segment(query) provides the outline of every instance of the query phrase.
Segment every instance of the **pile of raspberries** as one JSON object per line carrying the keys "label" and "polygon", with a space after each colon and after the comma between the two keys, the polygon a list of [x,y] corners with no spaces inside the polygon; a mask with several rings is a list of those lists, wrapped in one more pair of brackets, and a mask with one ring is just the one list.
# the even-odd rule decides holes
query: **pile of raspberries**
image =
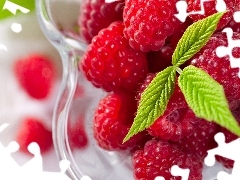
{"label": "pile of raspberries", "polygon": [[[177,180],[182,178],[172,176],[170,170],[173,165],[190,169],[189,180],[202,180],[203,162],[208,150],[217,146],[213,136],[218,132],[224,132],[227,143],[239,137],[216,124],[197,117],[188,106],[176,81],[176,87],[164,114],[157,119],[151,126],[144,131],[134,136],[126,142],[122,143],[132,124],[136,113],[141,94],[158,72],[171,65],[172,55],[179,40],[188,26],[199,20],[217,12],[215,8],[217,1],[215,0],[204,3],[205,14],[190,15],[183,23],[174,15],[177,14],[176,5],[177,0],[120,0],[107,3],[103,0],[85,0],[82,5],[78,21],[81,36],[89,44],[87,50],[79,63],[79,68],[96,88],[100,88],[108,93],[99,103],[94,115],[93,126],[94,137],[98,145],[108,151],[126,151],[132,156],[133,172],[135,180],[152,180],[159,175],[168,180]],[[223,86],[229,105],[230,110],[240,124],[240,81],[237,68],[231,68],[228,55],[221,58],[216,55],[216,47],[228,45],[226,34],[221,31],[228,26],[234,30],[233,38],[240,39],[240,23],[236,23],[233,19],[233,13],[240,10],[240,0],[224,0],[228,10],[220,20],[216,30],[204,47],[188,61],[181,68],[191,64],[206,71],[210,76]],[[188,12],[200,11],[200,0],[186,0],[188,7]],[[217,155],[216,159],[227,168],[233,168],[233,161]],[[234,48],[233,53],[235,58],[240,58],[240,48]]]}

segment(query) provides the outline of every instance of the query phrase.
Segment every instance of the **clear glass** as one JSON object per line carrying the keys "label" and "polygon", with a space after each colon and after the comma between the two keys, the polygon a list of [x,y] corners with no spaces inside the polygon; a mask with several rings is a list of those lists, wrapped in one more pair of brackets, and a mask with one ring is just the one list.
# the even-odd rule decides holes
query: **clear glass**
{"label": "clear glass", "polygon": [[[59,160],[70,160],[70,167],[67,172],[67,173],[71,179],[78,180],[87,176],[93,180],[132,179],[133,179],[131,170],[130,157],[125,154],[110,152],[103,150],[96,145],[93,138],[92,127],[92,119],[94,111],[100,99],[105,93],[99,89],[94,88],[85,78],[82,73],[78,70],[78,61],[86,50],[87,44],[82,40],[80,36],[74,33],[74,27],[78,17],[79,9],[80,11],[81,0],[36,0],[36,4],[37,14],[40,26],[43,32],[47,38],[58,51],[60,53],[63,69],[62,81],[55,107],[53,118],[53,138],[56,151]],[[80,116],[84,118],[84,129],[87,135],[88,143],[85,148],[77,148],[71,145],[69,141],[70,134],[69,129],[70,124],[73,124],[78,121]]]}
{"label": "clear glass", "polygon": [[[48,39],[59,52],[61,56],[61,60],[63,67],[62,83],[59,92],[55,107],[53,118],[53,136],[54,144],[59,160],[66,160],[70,161],[70,166],[67,172],[68,176],[74,180],[79,180],[88,177],[88,179],[97,180],[133,180],[133,178],[130,155],[118,152],[109,152],[102,149],[97,146],[93,138],[92,125],[93,113],[100,99],[104,96],[104,92],[92,86],[78,69],[78,62],[83,54],[86,50],[87,45],[78,34],[75,34],[74,28],[76,24],[79,12],[81,9],[81,0],[36,0],[36,6],[38,19],[42,30]],[[70,143],[70,139],[71,135],[69,129],[71,124],[73,124],[79,121],[79,117],[83,119],[79,122],[83,125],[88,141],[87,147],[81,148],[77,148]],[[224,169],[217,163],[215,167],[213,167],[204,169],[204,180],[212,180],[216,179],[217,172]]]}

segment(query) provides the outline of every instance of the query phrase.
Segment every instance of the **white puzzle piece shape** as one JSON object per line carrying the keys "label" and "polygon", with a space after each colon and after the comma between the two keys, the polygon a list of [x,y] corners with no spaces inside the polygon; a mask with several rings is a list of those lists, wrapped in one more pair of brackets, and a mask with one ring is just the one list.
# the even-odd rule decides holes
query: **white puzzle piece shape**
{"label": "white puzzle piece shape", "polygon": [[216,139],[214,140],[218,143],[218,147],[214,148],[215,149],[208,150],[208,154],[205,159],[204,161],[207,166],[213,166],[215,163],[216,162],[215,155],[219,155],[226,158],[230,159],[234,161],[234,165],[231,174],[226,173],[228,172],[220,171],[217,176],[218,180],[239,180],[240,174],[240,153],[239,155],[240,149],[240,138],[238,138],[235,140],[228,143],[225,143],[225,137],[223,133],[217,133],[214,138]]}
{"label": "white puzzle piece shape", "polygon": [[[205,2],[214,1],[212,0],[200,0],[200,10],[198,11],[187,12],[187,10],[188,6],[186,1],[182,0],[178,1],[177,0],[176,7],[176,8],[178,12],[178,14],[175,14],[175,17],[179,19],[181,22],[185,22],[187,17],[190,15],[198,14],[202,15],[205,14],[204,5]],[[226,4],[224,0],[217,0],[216,7],[215,7],[218,12],[222,12],[226,10]]]}
{"label": "white puzzle piece shape", "polygon": [[[232,39],[233,35],[233,30],[230,28],[226,28],[221,32],[225,32],[227,36],[228,45],[227,47],[225,46],[220,46],[216,48],[216,55],[221,58],[221,57],[228,56],[229,56],[229,59],[231,68],[240,68],[240,58],[234,58],[232,54],[232,52],[233,48],[238,47],[240,47],[240,39],[234,40]],[[240,70],[238,74],[238,75],[240,79]]]}

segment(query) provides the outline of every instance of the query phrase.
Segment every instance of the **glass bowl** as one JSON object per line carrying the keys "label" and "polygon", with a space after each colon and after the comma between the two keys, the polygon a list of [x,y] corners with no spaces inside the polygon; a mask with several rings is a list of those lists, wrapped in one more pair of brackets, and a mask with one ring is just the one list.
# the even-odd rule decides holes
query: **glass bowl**
{"label": "glass bowl", "polygon": [[[45,0],[36,0],[37,15],[41,29],[49,40],[58,51],[61,57],[63,69],[62,82],[56,104],[53,117],[53,136],[54,144],[59,160],[66,160],[70,161],[70,166],[67,173],[72,179],[79,179],[88,177],[92,179],[103,180],[112,179],[117,177],[121,177],[121,179],[128,179],[132,176],[130,160],[128,154],[109,152],[98,147],[93,137],[92,124],[93,115],[99,101],[105,94],[103,91],[92,86],[78,69],[78,61],[86,50],[87,44],[79,36],[75,36],[73,28],[75,25],[80,7],[81,1],[71,0],[65,1],[55,0],[57,1]],[[83,131],[85,132],[87,140],[87,144],[82,147],[72,145],[69,139],[74,135],[70,134],[69,130],[72,126],[76,126],[76,122],[84,126]],[[68,17],[67,22],[62,16]],[[58,14],[61,9],[62,15]],[[74,14],[70,15],[67,13],[70,12]]]}
{"label": "glass bowl", "polygon": [[[75,29],[82,0],[36,0],[36,6],[38,19],[42,30],[47,38],[58,51],[61,57],[63,68],[62,83],[59,92],[53,116],[53,137],[55,149],[58,156],[59,160],[66,160],[70,161],[70,166],[67,173],[70,178],[76,180],[85,180],[89,179],[96,180],[134,180],[132,171],[131,158],[130,154],[123,152],[112,152],[104,150],[98,146],[93,136],[92,125],[93,127],[93,116],[100,99],[106,95],[106,92],[94,87],[90,82],[88,82],[82,72],[78,70],[78,62],[86,50],[87,44],[79,35]],[[203,177],[204,180],[212,180],[216,179],[217,172],[224,169],[221,165],[217,164],[213,167],[209,168],[204,168]],[[84,134],[80,139],[75,137],[73,131],[74,127],[81,127],[78,131]],[[81,145],[77,146],[71,141],[75,138]]]}

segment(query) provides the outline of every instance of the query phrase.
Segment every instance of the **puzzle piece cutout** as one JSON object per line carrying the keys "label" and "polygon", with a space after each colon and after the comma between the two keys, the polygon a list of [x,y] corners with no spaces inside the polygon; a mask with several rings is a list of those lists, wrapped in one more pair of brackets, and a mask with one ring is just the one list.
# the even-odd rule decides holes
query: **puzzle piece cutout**
{"label": "puzzle piece cutout", "polygon": [[[0,167],[1,171],[0,175],[0,179],[17,179],[32,180],[32,179],[39,180],[50,180],[54,179],[63,180],[71,180],[65,173],[69,167],[70,165],[69,161],[65,160],[62,160],[59,164],[60,170],[62,171],[58,172],[47,172],[43,171],[43,164],[42,157],[40,152],[40,148],[37,143],[31,143],[28,147],[29,152],[33,154],[35,156],[34,157],[22,166],[21,166],[15,161],[11,155],[13,153],[18,151],[19,149],[19,145],[17,142],[13,141],[9,143],[7,147],[4,147],[0,141]],[[7,128],[9,124],[4,123],[6,124],[1,125],[0,128],[0,132]],[[90,180],[88,179],[82,179],[85,180]]]}
{"label": "puzzle piece cutout", "polygon": [[8,0],[6,0],[2,10],[6,10],[5,9],[10,11],[11,13],[15,15],[18,9],[19,10],[21,11],[21,12],[26,14],[26,13],[30,12],[30,10],[19,5],[12,2]]}
{"label": "puzzle piece cutout", "polygon": [[[204,2],[214,1],[212,0],[200,0],[200,11],[196,11],[188,12],[187,11],[188,6],[186,1],[185,0],[181,0],[176,3],[176,8],[178,12],[178,14],[175,14],[175,17],[179,19],[181,22],[185,22],[186,18],[191,14],[193,15],[195,14],[199,14],[203,15],[205,13],[204,6]],[[215,7],[218,12],[222,12],[226,10],[226,5],[224,0],[217,0],[216,7]]]}
{"label": "puzzle piece cutout", "polygon": [[[171,168],[171,174],[174,176],[179,176],[183,178],[180,180],[188,180],[189,174],[190,174],[190,170],[188,169],[183,169],[176,165],[173,165]],[[154,180],[165,180],[165,178],[161,176],[157,176]]]}
{"label": "puzzle piece cutout", "polygon": [[[234,40],[232,38],[233,34],[233,30],[230,28],[226,28],[221,32],[225,32],[227,36],[228,45],[227,47],[225,46],[220,46],[216,48],[216,53],[219,58],[220,56],[220,58],[228,55],[229,57],[230,64],[231,68],[240,68],[240,58],[234,58],[232,54],[232,52],[233,48],[238,47],[240,47],[240,39]],[[240,77],[240,72],[239,70],[238,76]]]}
{"label": "puzzle piece cutout", "polygon": [[240,23],[240,11],[236,11],[235,13],[234,11],[233,18],[236,23]]}
{"label": "puzzle piece cutout", "polygon": [[208,154],[204,160],[204,161],[207,166],[213,166],[215,163],[216,162],[215,155],[219,155],[226,158],[230,159],[234,161],[234,164],[231,175],[223,171],[220,171],[217,176],[217,179],[220,180],[239,180],[240,174],[240,138],[237,139],[228,143],[225,143],[225,137],[223,133],[217,133],[214,138],[217,143],[218,143],[218,147],[210,150],[208,150]]}

